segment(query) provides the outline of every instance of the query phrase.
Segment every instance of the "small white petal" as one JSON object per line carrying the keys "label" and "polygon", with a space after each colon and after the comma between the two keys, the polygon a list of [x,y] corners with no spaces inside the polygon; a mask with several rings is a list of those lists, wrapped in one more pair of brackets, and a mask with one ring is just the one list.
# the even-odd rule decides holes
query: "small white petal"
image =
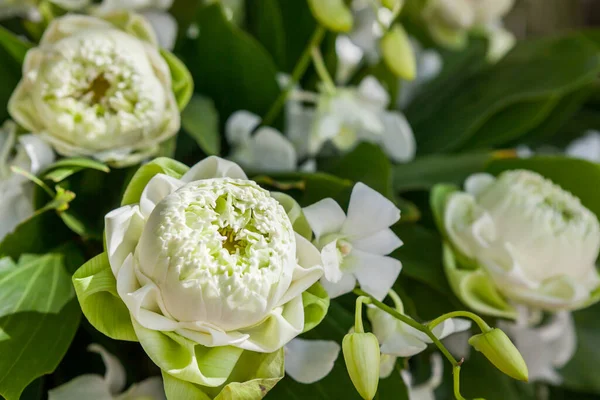
{"label": "small white petal", "polygon": [[172,50],[174,48],[177,36],[178,27],[177,22],[173,16],[167,12],[152,10],[148,10],[141,13],[150,23],[157,35],[157,39],[160,46],[168,50]]}
{"label": "small white petal", "polygon": [[82,375],[56,388],[49,390],[48,395],[48,400],[79,400],[83,399],[106,400],[114,400],[114,398],[102,376],[87,374],[86,375]]}
{"label": "small white petal", "polygon": [[114,400],[166,400],[166,396],[162,379],[159,377],[152,377],[133,385],[124,393]]}
{"label": "small white petal", "polygon": [[327,376],[332,369],[340,351],[340,345],[333,341],[315,340],[308,340],[297,338],[289,342],[285,347],[285,369],[287,374],[300,383],[308,384],[316,382]]}
{"label": "small white petal", "polygon": [[337,283],[342,279],[343,273],[340,268],[340,256],[339,252],[337,248],[337,240],[335,240],[324,246],[321,252],[321,258],[323,263],[324,271],[324,276],[326,280],[333,283]]}
{"label": "small white petal", "polygon": [[352,247],[370,253],[378,255],[388,255],[403,244],[399,237],[390,229],[385,229],[368,236],[352,241]]}
{"label": "small white petal", "polygon": [[121,392],[125,386],[126,378],[125,370],[119,360],[113,355],[107,351],[101,346],[98,344],[92,344],[88,346],[88,351],[90,351],[99,354],[102,358],[106,369],[104,377],[106,383],[110,391],[113,395]]}
{"label": "small white petal", "polygon": [[384,129],[381,141],[383,148],[393,161],[398,162],[408,162],[414,158],[416,151],[416,144],[412,128],[404,116],[404,115],[398,112],[385,112],[380,116],[384,125]]}
{"label": "small white petal", "polygon": [[390,99],[389,95],[384,88],[375,77],[369,75],[364,78],[360,83],[357,89],[359,94],[364,98],[370,101],[374,105],[382,109],[384,109],[388,106]]}
{"label": "small white petal", "polygon": [[225,134],[228,141],[234,145],[239,145],[245,143],[250,139],[252,131],[260,124],[261,120],[257,115],[247,111],[242,110],[234,113],[227,120],[225,127]]}
{"label": "small white petal", "polygon": [[350,292],[355,289],[356,282],[356,278],[351,274],[343,274],[342,278],[339,281],[335,283],[327,281],[325,278],[321,278],[320,282],[321,284],[327,292],[330,298],[334,298]]}
{"label": "small white petal", "polygon": [[367,253],[353,248],[351,255],[346,257],[345,262],[353,272],[361,287],[361,289],[370,294],[378,300],[383,300],[395,282],[402,268],[402,264],[394,258]]}
{"label": "small white petal", "polygon": [[600,162],[600,133],[596,131],[588,131],[584,136],[574,141],[568,145],[565,151],[569,156],[584,159],[593,162]]}
{"label": "small white petal", "polygon": [[391,226],[397,222],[400,218],[400,210],[393,203],[378,192],[374,190],[359,181],[353,188],[348,209],[348,216],[340,231],[351,238],[359,238],[368,236]]}
{"label": "small white petal", "polygon": [[324,235],[339,232],[346,219],[346,216],[344,212],[337,202],[330,198],[326,198],[303,209],[304,214],[314,234],[317,241]]}

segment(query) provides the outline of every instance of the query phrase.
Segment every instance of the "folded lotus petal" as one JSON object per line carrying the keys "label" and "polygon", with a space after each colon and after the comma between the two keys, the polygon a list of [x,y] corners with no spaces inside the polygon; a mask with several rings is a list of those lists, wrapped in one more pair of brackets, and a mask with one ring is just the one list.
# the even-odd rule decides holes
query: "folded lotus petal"
{"label": "folded lotus petal", "polygon": [[206,179],[226,177],[238,179],[247,179],[247,177],[243,170],[235,163],[215,156],[210,156],[196,164],[186,173],[182,176],[181,181],[186,183],[199,180]]}
{"label": "folded lotus petal", "polygon": [[326,280],[325,278],[321,278],[320,282],[323,287],[327,292],[330,298],[334,298],[350,292],[355,289],[356,283],[356,278],[351,273],[345,273],[342,277],[340,281],[334,283]]}
{"label": "folded lotus petal", "polygon": [[40,41],[40,45],[52,44],[62,39],[67,38],[77,33],[91,29],[109,29],[113,28],[113,25],[107,21],[89,16],[73,14],[69,14],[61,19],[60,23],[51,23],[45,31]]}
{"label": "folded lotus petal", "polygon": [[414,158],[416,151],[416,144],[411,126],[402,113],[396,112],[382,112],[381,118],[384,125],[384,129],[380,139],[382,147],[394,162],[408,162]]}
{"label": "folded lotus petal", "polygon": [[168,50],[173,50],[177,36],[177,28],[178,30],[177,22],[173,16],[167,12],[154,10],[147,10],[141,13],[149,22],[157,36],[158,44],[162,47]]}
{"label": "folded lotus petal", "polygon": [[44,168],[49,165],[54,161],[55,157],[54,153],[48,144],[33,134],[27,134],[18,136],[19,142],[26,153],[28,157],[29,161],[28,171],[36,176]]}
{"label": "folded lotus petal", "polygon": [[267,172],[276,171],[292,171],[296,170],[297,164],[297,159],[296,152],[291,142],[279,132],[273,128],[265,127],[259,129],[254,135],[249,144],[249,148],[254,157],[253,167],[258,170]]}
{"label": "folded lotus petal", "polygon": [[170,194],[185,184],[182,181],[164,174],[157,174],[147,184],[142,193],[140,200],[140,210],[145,219],[149,217],[157,204]]}
{"label": "folded lotus petal", "polygon": [[124,389],[126,381],[126,375],[122,364],[116,357],[107,351],[101,346],[98,344],[90,344],[87,349],[100,355],[106,368],[104,377],[105,383],[113,395],[120,393]]}
{"label": "folded lotus petal", "polygon": [[261,120],[257,115],[247,111],[241,110],[234,113],[228,118],[225,127],[225,135],[227,140],[231,145],[236,146],[244,145],[251,139],[251,135],[255,128],[260,124]]}
{"label": "folded lotus petal", "polygon": [[235,346],[249,339],[250,335],[235,331],[231,331],[225,332],[219,329],[212,327],[208,324],[199,322],[190,323],[180,322],[179,325],[185,327],[176,330],[175,332],[186,338],[191,340],[201,345],[209,347],[230,346]]}
{"label": "folded lotus petal", "polygon": [[98,375],[86,374],[87,375],[82,375],[60,386],[48,391],[48,400],[79,400],[83,399],[106,400],[114,400],[114,397],[104,379],[104,378]]}
{"label": "folded lotus petal", "polygon": [[348,236],[351,241],[355,239],[365,237],[387,228],[396,223],[400,218],[400,210],[393,203],[378,192],[372,189],[359,181],[354,187],[351,194],[347,217],[341,229],[342,233]]}
{"label": "folded lotus petal", "polygon": [[287,374],[295,380],[301,383],[310,384],[318,381],[326,377],[333,368],[334,364],[338,357],[341,347],[335,341],[317,340],[308,340],[297,338],[289,342],[285,347],[285,369]]}
{"label": "folded lotus petal", "polygon": [[145,219],[141,213],[138,205],[130,205],[121,207],[112,211],[105,216],[105,233],[107,254],[110,262],[111,268],[115,276],[117,276],[122,265],[126,258],[135,251],[137,245],[145,224]]}
{"label": "folded lotus petal", "polygon": [[337,283],[341,280],[344,273],[341,269],[341,263],[340,254],[337,245],[338,243],[336,239],[323,247],[321,251],[321,257],[323,265],[324,271],[324,276],[326,280],[333,283]]}
{"label": "folded lotus petal", "polygon": [[317,242],[325,235],[339,231],[343,225],[346,218],[346,216],[344,212],[337,202],[330,198],[326,198],[303,209],[304,214],[315,235],[315,239]]}
{"label": "folded lotus petal", "polygon": [[400,261],[390,257],[382,256],[368,253],[357,249],[353,249],[351,254],[347,257],[345,262],[348,266],[352,270],[362,289],[380,301],[384,299],[395,282],[403,266]]}
{"label": "folded lotus petal", "polygon": [[476,197],[480,194],[487,188],[496,181],[496,178],[490,174],[484,173],[478,173],[472,175],[468,177],[464,184],[465,190],[468,193]]}
{"label": "folded lotus petal", "polygon": [[398,248],[403,244],[402,240],[390,229],[384,229],[370,235],[356,239],[352,241],[352,247],[366,252],[378,255],[387,255],[389,254]]}
{"label": "folded lotus petal", "polygon": [[143,399],[154,400],[167,400],[166,397],[162,379],[159,377],[152,377],[133,385],[123,394],[115,398],[115,400],[139,400]]}

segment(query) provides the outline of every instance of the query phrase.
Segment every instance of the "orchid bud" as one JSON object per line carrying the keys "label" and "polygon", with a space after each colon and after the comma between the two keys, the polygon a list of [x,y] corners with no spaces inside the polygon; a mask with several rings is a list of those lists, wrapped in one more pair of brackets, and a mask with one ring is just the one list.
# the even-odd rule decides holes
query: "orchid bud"
{"label": "orchid bud", "polygon": [[489,331],[472,336],[469,340],[469,344],[473,346],[476,350],[481,352],[494,366],[507,375],[515,379],[523,381],[528,381],[528,368],[519,351],[505,333],[498,328],[494,328]]}
{"label": "orchid bud", "polygon": [[373,399],[376,394],[379,380],[380,360],[380,356],[379,343],[375,335],[371,333],[350,333],[345,336],[342,343],[342,347],[347,369],[351,379],[356,389],[363,399],[368,400]]}
{"label": "orchid bud", "polygon": [[416,62],[415,55],[405,30],[400,24],[395,24],[383,37],[380,42],[383,58],[389,69],[397,76],[407,80],[413,80],[416,75]]}
{"label": "orchid bud", "polygon": [[321,24],[330,30],[337,32],[347,32],[351,30],[353,25],[353,17],[351,12],[343,0],[308,0],[308,3],[315,19]]}

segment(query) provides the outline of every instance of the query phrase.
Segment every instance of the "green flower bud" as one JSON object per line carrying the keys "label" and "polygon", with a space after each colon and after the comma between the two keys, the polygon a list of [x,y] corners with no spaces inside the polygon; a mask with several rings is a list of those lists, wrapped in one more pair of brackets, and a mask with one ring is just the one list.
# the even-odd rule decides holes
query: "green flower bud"
{"label": "green flower bud", "polygon": [[404,4],[404,0],[382,0],[382,5],[387,8],[394,11],[396,10],[400,11]]}
{"label": "green flower bud", "polygon": [[482,352],[487,359],[497,368],[505,374],[515,379],[523,381],[528,381],[528,368],[520,353],[505,333],[501,330],[493,327],[490,331],[472,336],[469,340],[469,344],[473,346],[478,351]]}
{"label": "green flower bud", "polygon": [[316,20],[328,29],[337,32],[347,32],[351,30],[353,25],[353,17],[351,12],[343,0],[308,0],[311,11]]}
{"label": "green flower bud", "polygon": [[348,372],[355,387],[363,399],[368,400],[372,400],[376,393],[379,381],[380,359],[380,354],[379,343],[375,335],[371,333],[350,333],[344,337],[342,345],[345,362]]}
{"label": "green flower bud", "polygon": [[416,61],[414,53],[409,41],[407,33],[400,24],[395,24],[382,38],[380,42],[381,49],[384,61],[390,70],[397,76],[407,80],[413,80],[416,75]]}

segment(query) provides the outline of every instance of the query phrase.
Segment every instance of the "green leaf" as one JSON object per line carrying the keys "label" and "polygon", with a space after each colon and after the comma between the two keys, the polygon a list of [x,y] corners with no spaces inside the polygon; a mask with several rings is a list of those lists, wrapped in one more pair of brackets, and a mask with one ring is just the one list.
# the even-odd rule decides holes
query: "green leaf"
{"label": "green leaf", "polygon": [[19,64],[21,64],[24,62],[27,51],[33,46],[32,43],[25,42],[25,41],[18,37],[8,30],[1,26],[0,27],[0,45],[9,53],[13,60]]}
{"label": "green leaf", "polygon": [[194,90],[194,82],[190,72],[182,61],[166,49],[161,49],[160,51],[170,70],[172,82],[172,88],[180,111],[184,110],[188,103]]}
{"label": "green leaf", "polygon": [[221,145],[221,138],[219,126],[219,115],[211,99],[196,94],[192,98],[186,109],[182,112],[182,125],[184,129],[196,142],[203,152],[209,155],[220,155]]}
{"label": "green leaf", "polygon": [[[600,71],[600,60],[597,46],[579,33],[556,37],[544,38],[519,42],[509,54],[492,67],[481,72],[449,93],[443,93],[444,101],[436,101],[435,108],[431,108],[426,111],[411,107],[406,113],[415,133],[418,151],[422,154],[450,151],[459,149],[476,134],[488,134],[481,129],[490,118],[510,106],[527,101],[543,101],[551,97],[560,98],[593,83]],[[513,108],[513,112],[521,113],[521,109]]]}
{"label": "green leaf", "polygon": [[580,199],[583,205],[592,211],[600,218],[600,194],[593,182],[600,182],[600,166],[599,164],[580,159],[569,158],[564,156],[538,156],[525,159],[513,159],[495,160],[487,166],[487,171],[496,175],[506,170],[517,169],[527,169],[538,173],[554,182]]}
{"label": "green leaf", "polygon": [[394,191],[401,192],[419,190],[429,190],[438,183],[452,183],[458,185],[462,185],[465,179],[472,174],[484,170],[485,166],[493,159],[512,155],[505,152],[476,152],[460,154],[427,156],[418,158],[414,161],[406,164],[395,165],[392,170]]}
{"label": "green leaf", "polygon": [[263,398],[284,375],[284,353],[282,349],[273,353],[259,353],[244,351],[236,365],[227,384],[217,388],[208,388],[178,379],[163,371],[163,376],[166,395],[169,400],[186,399],[211,400],[253,400]]}
{"label": "green leaf", "polygon": [[285,28],[281,8],[278,0],[246,0],[247,27],[248,30],[266,49],[270,53],[277,65],[279,69],[284,70],[286,63],[286,45]]}
{"label": "green leaf", "polygon": [[140,167],[136,172],[130,181],[125,190],[121,204],[122,206],[132,204],[138,203],[141,197],[142,192],[152,177],[160,173],[179,178],[189,170],[189,167],[173,159],[163,157],[159,157]]}
{"label": "green leaf", "polygon": [[19,45],[20,39],[16,38],[13,34],[0,26],[0,61],[0,75],[2,78],[2,83],[0,86],[0,123],[9,117],[7,106],[9,99],[17,85],[21,77],[21,70],[22,62],[20,53],[22,52]]}
{"label": "green leaf", "polygon": [[111,338],[118,340],[137,341],[137,337],[134,331],[128,309],[118,295],[116,287],[116,280],[110,267],[106,253],[102,253],[88,261],[75,272],[72,279],[81,308],[88,321],[99,331]]}
{"label": "green leaf", "polygon": [[48,254],[43,256],[27,255],[22,255],[17,265],[13,263],[10,258],[0,259],[0,317],[20,312],[33,311],[44,313],[58,313],[67,302],[74,297],[74,293],[69,275],[65,269],[62,256],[58,254]]}
{"label": "green leaf", "polygon": [[85,169],[92,169],[108,173],[110,170],[106,165],[98,161],[87,158],[66,158],[57,161],[49,166],[42,175],[42,179],[51,180],[54,182],[60,182],[75,173]]}
{"label": "green leaf", "polygon": [[[80,311],[76,301],[72,300],[62,308],[58,314],[46,314],[34,312],[24,312],[10,315],[0,318],[0,370],[0,394],[8,400],[17,400],[26,386],[36,378],[54,371],[66,352],[76,332],[80,318]],[[47,300],[54,303],[53,299]]]}
{"label": "green leaf", "polygon": [[213,100],[223,122],[234,112],[240,110],[246,110],[262,116],[267,112],[281,92],[276,80],[277,68],[267,51],[252,37],[229,22],[225,16],[220,4],[212,4],[199,9],[196,20],[200,34],[195,41],[194,50],[190,52],[189,63],[196,86],[196,92],[206,95]]}

